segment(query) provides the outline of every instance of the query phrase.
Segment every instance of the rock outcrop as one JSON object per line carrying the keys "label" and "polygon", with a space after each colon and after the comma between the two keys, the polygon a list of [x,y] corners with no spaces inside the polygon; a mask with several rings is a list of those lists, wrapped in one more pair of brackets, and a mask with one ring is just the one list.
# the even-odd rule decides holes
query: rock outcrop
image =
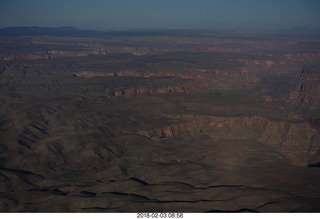
{"label": "rock outcrop", "polygon": [[186,73],[166,72],[123,72],[125,71],[117,72],[100,72],[86,71],[82,71],[84,72],[74,73],[75,76],[80,77],[90,78],[93,77],[110,77],[115,76],[128,77],[141,77],[145,78],[158,77],[177,77],[185,79],[203,79],[207,78],[208,74],[209,73]]}
{"label": "rock outcrop", "polygon": [[[319,71],[313,64],[319,63],[320,40],[317,35],[246,31],[174,30],[146,30],[72,36],[0,36],[0,212],[217,212],[320,212],[320,112]],[[295,72],[304,66],[309,66],[296,78]]]}
{"label": "rock outcrop", "polygon": [[303,69],[299,75],[297,82],[296,88],[290,93],[288,98],[290,102],[295,103],[293,104],[300,105],[310,107],[315,107],[320,106],[320,74],[319,67],[315,67],[314,66],[315,70],[305,69]]}
{"label": "rock outcrop", "polygon": [[[244,71],[224,71],[216,70],[212,71],[208,70],[201,70],[199,71],[182,73],[176,72],[101,72],[85,71],[72,74],[76,77],[82,77],[86,78],[99,77],[141,77],[145,78],[160,77],[172,77],[186,79],[192,79],[196,81],[195,83],[181,86],[180,85],[172,87],[164,88],[160,88],[160,90],[169,90],[167,91],[162,91],[166,93],[171,91],[176,92],[184,92],[187,90],[199,90],[200,87],[204,88],[204,87],[215,90],[216,89],[228,89],[250,85],[257,83],[260,81],[257,77]],[[148,91],[143,88],[142,93],[161,93],[161,91],[158,92],[157,89],[147,89]],[[126,92],[122,89],[118,89],[115,96],[123,96]],[[139,93],[138,89],[136,93]],[[127,91],[130,93],[133,91]]]}
{"label": "rock outcrop", "polygon": [[312,127],[309,122],[302,120],[274,120],[259,116],[243,117],[228,117],[206,116],[198,116],[184,115],[180,117],[184,122],[169,125],[164,127],[156,128],[150,131],[144,131],[143,134],[150,138],[163,138],[180,137],[190,135],[194,135],[205,134],[210,136],[215,139],[248,140],[254,140],[262,143],[268,145],[276,146],[293,164],[297,165],[306,166],[310,163],[320,162],[320,135],[318,130]]}
{"label": "rock outcrop", "polygon": [[151,95],[154,94],[173,93],[179,93],[194,92],[199,91],[202,89],[200,85],[196,83],[192,83],[190,84],[186,84],[170,86],[158,88],[146,87],[125,88],[118,88],[111,91],[110,91],[109,95],[112,96],[134,96],[143,94],[147,94]]}

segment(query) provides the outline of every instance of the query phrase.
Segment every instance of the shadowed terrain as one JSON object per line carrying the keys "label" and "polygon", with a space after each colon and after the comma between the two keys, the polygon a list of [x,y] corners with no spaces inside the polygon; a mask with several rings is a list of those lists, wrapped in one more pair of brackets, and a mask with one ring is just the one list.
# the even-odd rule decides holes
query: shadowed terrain
{"label": "shadowed terrain", "polygon": [[240,31],[185,30],[175,31],[90,32],[61,28],[43,35],[41,29],[34,33],[28,29],[22,37],[18,29],[4,29],[0,33],[0,212],[8,212],[181,212],[320,212],[320,42],[318,33],[254,32]]}

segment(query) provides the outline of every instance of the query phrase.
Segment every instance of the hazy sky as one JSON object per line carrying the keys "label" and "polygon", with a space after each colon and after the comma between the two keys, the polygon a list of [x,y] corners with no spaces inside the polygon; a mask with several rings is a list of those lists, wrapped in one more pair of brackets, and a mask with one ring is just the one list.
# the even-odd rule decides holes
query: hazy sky
{"label": "hazy sky", "polygon": [[320,28],[320,0],[209,0],[0,0],[0,27],[11,26],[74,26],[82,28],[115,29],[138,28],[228,28],[232,27],[267,28],[284,28],[301,27]]}

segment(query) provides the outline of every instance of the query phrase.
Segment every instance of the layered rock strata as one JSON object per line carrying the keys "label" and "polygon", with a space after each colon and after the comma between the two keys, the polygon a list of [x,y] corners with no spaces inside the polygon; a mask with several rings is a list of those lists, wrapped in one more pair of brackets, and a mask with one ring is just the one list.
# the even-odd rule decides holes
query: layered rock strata
{"label": "layered rock strata", "polygon": [[274,120],[259,116],[243,117],[228,117],[206,116],[196,116],[184,115],[179,118],[185,121],[184,122],[173,124],[167,126],[156,128],[150,131],[140,132],[150,138],[163,138],[182,137],[188,135],[194,135],[205,134],[217,139],[248,140],[254,140],[264,144],[276,146],[293,164],[298,165],[305,166],[311,163],[320,162],[320,136],[319,131],[311,126],[309,122],[302,120],[294,120],[290,121],[280,120]]}

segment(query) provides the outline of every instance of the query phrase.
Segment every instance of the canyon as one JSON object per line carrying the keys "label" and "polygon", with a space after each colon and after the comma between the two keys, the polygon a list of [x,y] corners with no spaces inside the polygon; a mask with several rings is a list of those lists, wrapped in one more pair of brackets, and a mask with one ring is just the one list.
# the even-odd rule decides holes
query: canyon
{"label": "canyon", "polygon": [[79,32],[67,35],[52,34],[16,35],[0,30],[0,212],[320,212],[320,62],[320,42],[318,33],[297,33],[239,30],[168,30],[97,32]]}

